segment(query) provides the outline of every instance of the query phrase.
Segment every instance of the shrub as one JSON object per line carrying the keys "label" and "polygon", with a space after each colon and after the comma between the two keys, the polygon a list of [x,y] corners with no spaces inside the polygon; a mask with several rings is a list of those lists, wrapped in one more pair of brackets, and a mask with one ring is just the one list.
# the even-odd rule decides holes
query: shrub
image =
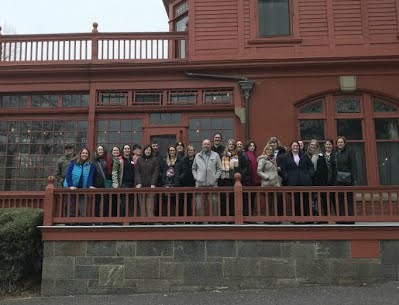
{"label": "shrub", "polygon": [[43,211],[38,209],[22,208],[9,208],[5,209],[0,209],[0,293],[11,293],[15,291],[17,287],[17,283],[27,278],[34,273],[40,271],[42,258],[42,250],[41,233],[37,226],[41,225],[43,220]]}

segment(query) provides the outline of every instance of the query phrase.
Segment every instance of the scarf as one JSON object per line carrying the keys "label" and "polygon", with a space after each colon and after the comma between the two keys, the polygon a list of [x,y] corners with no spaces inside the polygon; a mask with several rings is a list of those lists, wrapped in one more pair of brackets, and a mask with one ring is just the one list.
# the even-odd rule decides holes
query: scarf
{"label": "scarf", "polygon": [[238,157],[236,153],[230,153],[228,152],[222,156],[221,165],[221,179],[231,179],[233,178],[234,168],[239,166],[238,165]]}
{"label": "scarf", "polygon": [[257,162],[255,152],[250,151],[246,151],[246,153],[245,153],[249,161],[249,185],[251,186],[255,186],[259,184],[260,182],[260,178],[257,174]]}

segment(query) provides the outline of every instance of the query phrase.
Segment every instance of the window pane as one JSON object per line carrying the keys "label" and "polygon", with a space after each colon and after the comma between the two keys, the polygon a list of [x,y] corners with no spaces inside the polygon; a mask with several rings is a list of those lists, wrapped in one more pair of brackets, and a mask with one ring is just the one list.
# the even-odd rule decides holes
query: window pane
{"label": "window pane", "polygon": [[337,135],[346,137],[349,140],[361,140],[363,139],[362,132],[362,120],[360,119],[341,119],[336,121],[337,125]]}
{"label": "window pane", "polygon": [[270,36],[289,35],[290,33],[289,0],[258,0],[258,16],[259,32],[260,36]]}
{"label": "window pane", "polygon": [[323,107],[322,100],[317,100],[319,101],[316,101],[301,107],[299,110],[300,113],[322,113],[323,109]]}
{"label": "window pane", "polygon": [[358,97],[340,97],[336,99],[336,112],[339,113],[360,113],[360,98]]}
{"label": "window pane", "polygon": [[399,158],[397,157],[399,154],[399,142],[378,142],[377,146],[378,162],[379,174],[380,184],[385,185],[399,185]]}
{"label": "window pane", "polygon": [[303,140],[309,140],[314,139],[319,140],[323,140],[325,139],[324,130],[324,120],[300,120],[300,138]]}
{"label": "window pane", "polygon": [[376,139],[382,140],[381,139],[395,140],[399,140],[398,127],[398,119],[375,119],[375,129]]}
{"label": "window pane", "polygon": [[356,160],[357,168],[357,176],[358,178],[357,185],[367,185],[367,178],[366,165],[365,154],[364,143],[348,143],[348,148],[352,150],[354,154]]}
{"label": "window pane", "polygon": [[397,110],[397,108],[387,103],[382,100],[378,99],[374,99],[373,102],[373,106],[374,112],[396,112]]}

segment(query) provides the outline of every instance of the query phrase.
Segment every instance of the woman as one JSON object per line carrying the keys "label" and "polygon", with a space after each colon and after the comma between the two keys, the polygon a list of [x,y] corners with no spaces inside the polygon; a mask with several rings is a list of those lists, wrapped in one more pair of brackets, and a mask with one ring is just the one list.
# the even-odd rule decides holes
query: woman
{"label": "woman", "polygon": [[[245,143],[244,148],[244,153],[241,165],[242,169],[241,174],[242,172],[242,184],[246,186],[260,186],[260,181],[259,177],[257,173],[257,166],[256,145],[254,141],[250,140]],[[249,210],[252,210],[254,208],[256,199],[256,193],[250,193],[251,208],[249,205],[249,193],[244,191],[243,198],[243,212],[245,216],[249,215]]]}
{"label": "woman", "polygon": [[[281,171],[283,177],[284,185],[291,186],[312,186],[313,182],[314,171],[314,167],[308,155],[300,151],[300,147],[298,141],[293,141],[290,146],[290,150],[285,156],[282,162],[282,167]],[[301,214],[301,193],[295,191],[294,195],[295,203],[295,216],[308,216],[310,211],[309,206],[309,193],[304,191],[302,199],[303,205],[303,209],[304,215]]]}
{"label": "woman", "polygon": [[[186,156],[179,160],[178,165],[177,165],[179,169],[177,169],[178,177],[176,186],[187,187],[195,187],[195,181],[194,177],[192,173],[192,167],[194,160],[196,152],[194,146],[188,145],[186,149]],[[186,202],[187,210],[187,216],[192,216],[192,197],[193,197],[192,193],[187,193],[187,198]],[[179,199],[179,215],[184,215],[184,195],[181,195]]]}
{"label": "woman", "polygon": [[[159,167],[156,159],[153,155],[151,144],[144,147],[144,152],[143,156],[137,159],[135,167],[135,180],[136,188],[147,187],[155,188],[157,183]],[[141,193],[140,200],[140,215],[143,216],[152,217],[154,213],[153,212],[154,207],[153,204],[153,194],[147,194],[143,196]]]}
{"label": "woman", "polygon": [[[164,159],[162,168],[163,168],[162,178],[162,182],[163,186],[167,187],[167,188],[176,186],[178,178],[176,169],[177,161],[177,153],[176,149],[172,144],[168,147],[166,159]],[[170,198],[170,215],[175,216],[176,214],[176,196],[170,193],[165,195],[164,193],[162,203],[163,201],[162,214],[167,216],[168,202],[168,195]]]}
{"label": "woman", "polygon": [[[274,153],[275,147],[271,144],[267,144],[264,149],[262,153],[258,158],[257,174],[261,179],[261,187],[280,187],[282,180],[279,174],[277,163]],[[269,191],[268,196],[270,215],[275,216],[274,201],[274,193],[270,192]],[[283,215],[283,211],[281,194],[277,194],[277,200],[278,198],[277,207],[277,212],[279,216]],[[266,212],[262,210],[266,207],[262,204],[261,209],[257,214],[263,214]]]}
{"label": "woman", "polygon": [[[112,188],[134,188],[134,164],[133,160],[131,156],[131,146],[127,144],[122,147],[122,155],[117,159],[115,159],[112,169]],[[121,194],[120,211],[120,216],[126,216],[126,194]],[[131,194],[129,197],[129,207],[128,209],[131,215],[133,212],[133,197]]]}
{"label": "woman", "polygon": [[[328,178],[328,168],[327,163],[325,157],[321,151],[319,143],[316,139],[312,139],[309,144],[307,151],[307,155],[308,154],[314,167],[313,186],[326,186]],[[315,215],[319,215],[318,198],[317,193],[312,193],[312,204],[313,210]],[[321,207],[323,211],[326,211],[327,204],[326,201],[326,194],[324,191],[321,195]]]}
{"label": "woman", "polygon": [[[219,186],[224,186],[233,187],[235,182],[234,179],[234,173],[242,173],[242,154],[238,154],[236,148],[236,143],[233,139],[229,139],[221,159],[221,175],[219,181]],[[230,216],[234,216],[234,193],[229,193],[229,199],[227,203],[227,194],[222,192],[221,197],[221,215],[226,216],[228,206]]]}
{"label": "woman", "polygon": [[[94,179],[94,186],[97,188],[112,188],[112,159],[108,156],[105,147],[99,144],[96,149],[95,157],[94,158],[93,163],[96,168]],[[95,216],[100,216],[101,202],[103,199],[103,206],[102,210],[103,212],[103,216],[106,217],[109,215],[109,195],[107,194],[102,195],[98,193],[95,197]]]}
{"label": "woman", "polygon": [[[356,160],[354,155],[351,151],[347,149],[347,141],[345,137],[341,136],[336,139],[335,161],[336,165],[335,180],[335,185],[340,186],[352,186],[356,184],[357,178],[357,165]],[[345,215],[350,216],[354,216],[353,192],[347,192],[347,215],[345,212],[345,193],[339,191],[338,195],[339,207],[339,212],[335,211],[341,216]]]}
{"label": "woman", "polygon": [[[78,188],[94,188],[93,183],[94,174],[95,170],[95,166],[90,162],[90,151],[86,148],[82,148],[75,158],[72,160],[67,169],[63,185],[65,188],[69,188],[71,190],[75,190]],[[85,201],[85,195],[79,195],[78,202],[78,216],[83,216],[84,207]],[[75,218],[76,200],[76,195],[71,195],[70,210],[70,216]]]}
{"label": "woman", "polygon": [[328,186],[332,186],[335,185],[335,177],[336,173],[335,166],[334,147],[334,143],[332,139],[328,139],[325,141],[324,148],[324,155],[327,165],[328,170],[327,183]]}
{"label": "woman", "polygon": [[[112,169],[113,167],[115,162],[119,162],[120,154],[120,150],[118,146],[114,146],[112,149]],[[112,197],[112,216],[115,217],[117,216],[117,199],[118,195],[117,194],[113,194]],[[111,188],[112,186],[112,176],[111,178]]]}

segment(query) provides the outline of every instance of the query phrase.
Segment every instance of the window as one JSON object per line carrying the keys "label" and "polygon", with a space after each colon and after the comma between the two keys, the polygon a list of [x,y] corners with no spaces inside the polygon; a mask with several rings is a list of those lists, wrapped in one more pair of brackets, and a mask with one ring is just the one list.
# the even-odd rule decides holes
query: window
{"label": "window", "polygon": [[207,104],[232,104],[233,100],[233,90],[221,90],[223,89],[217,90],[211,90],[207,89],[209,90],[204,90],[204,103]]}
{"label": "window", "polygon": [[136,144],[142,144],[143,128],[142,119],[132,119],[130,120],[97,120],[97,145],[104,145],[110,151],[114,145],[120,147],[123,145],[127,144],[131,145]]}
{"label": "window", "polygon": [[43,190],[47,184],[47,177],[54,174],[56,163],[58,159],[64,152],[64,143],[72,143],[76,147],[75,151],[86,145],[87,135],[87,121],[73,120],[53,120],[41,121],[4,121],[0,122],[0,191],[37,190]]}
{"label": "window", "polygon": [[[399,157],[398,159],[399,151],[399,113],[397,108],[387,101],[375,98],[373,99],[374,121],[374,125],[376,142],[378,166],[380,184],[385,185],[399,185]],[[394,115],[394,117],[382,117],[386,115]]]}
{"label": "window", "polygon": [[86,93],[70,93],[68,94],[43,94],[25,95],[21,96],[17,95],[8,95],[0,96],[0,108],[48,108],[71,107],[89,107],[89,95]]}
{"label": "window", "polygon": [[205,139],[210,139],[212,142],[213,134],[219,132],[222,134],[224,143],[228,138],[234,138],[234,119],[227,117],[213,117],[209,118],[189,118],[189,144],[194,145],[198,153],[202,149],[202,141]]}
{"label": "window", "polygon": [[152,91],[142,91],[138,92],[134,92],[134,99],[133,104],[136,105],[141,105],[145,106],[154,105],[161,105],[162,101],[162,92]]}
{"label": "window", "polygon": [[290,5],[289,0],[258,0],[258,18],[259,34],[261,37],[284,36],[290,35]]}
{"label": "window", "polygon": [[168,104],[179,105],[193,105],[197,103],[197,99],[198,93],[197,91],[170,91],[169,94],[169,99]]}
{"label": "window", "polygon": [[124,106],[128,104],[128,93],[126,92],[102,92],[100,93],[99,94],[99,98],[98,105],[101,106]]}
{"label": "window", "polygon": [[156,126],[176,125],[180,125],[181,123],[181,113],[151,113],[150,116],[150,124]]}

